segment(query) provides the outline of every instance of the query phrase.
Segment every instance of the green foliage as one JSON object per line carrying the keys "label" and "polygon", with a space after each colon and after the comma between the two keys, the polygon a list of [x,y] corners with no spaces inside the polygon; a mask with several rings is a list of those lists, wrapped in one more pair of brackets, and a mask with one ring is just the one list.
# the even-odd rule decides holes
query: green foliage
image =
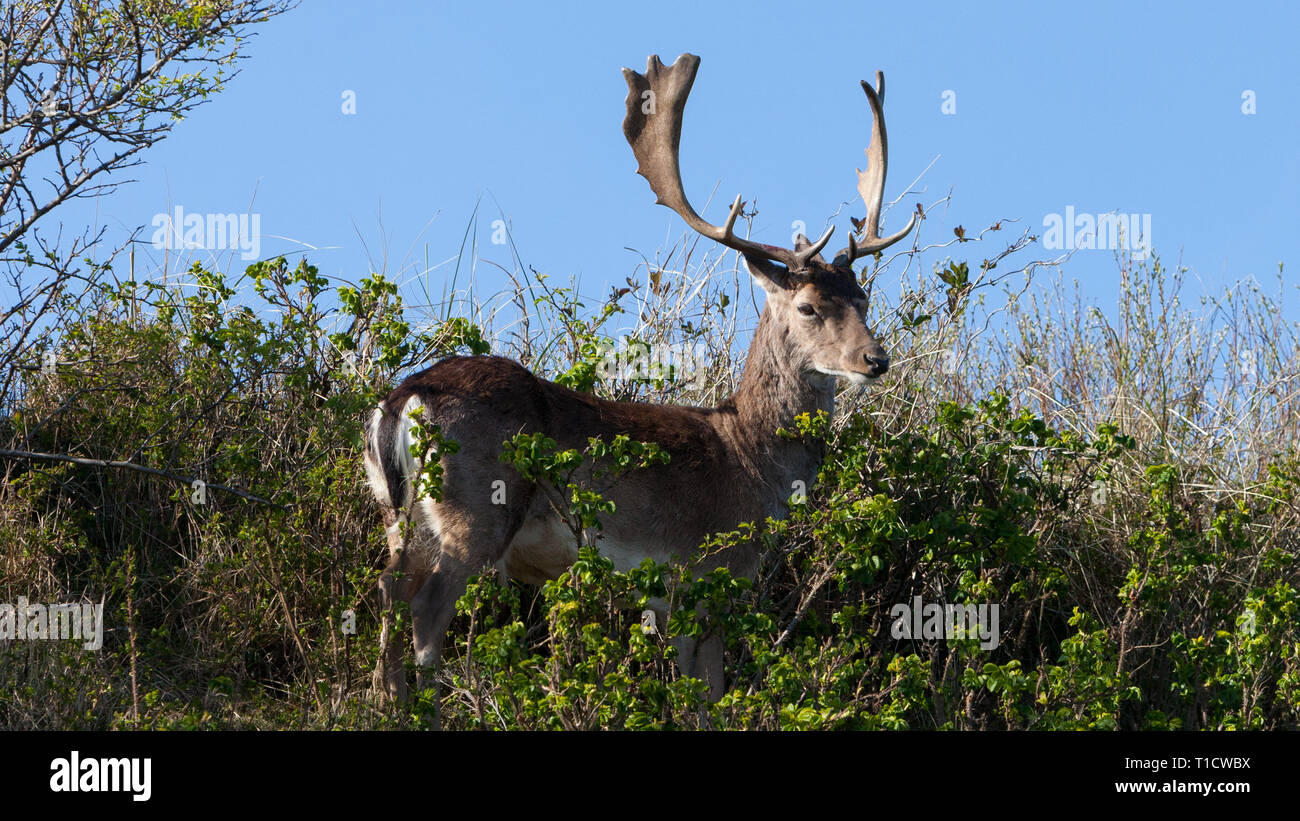
{"label": "green foliage", "polygon": [[[583,532],[591,528],[601,529],[599,517],[602,513],[615,513],[615,505],[590,486],[591,482],[619,475],[631,469],[667,463],[671,456],[654,443],[635,441],[624,435],[617,435],[608,443],[598,437],[589,437],[587,447],[580,451],[573,449],[557,450],[557,442],[541,433],[530,434],[520,433],[503,443],[500,462],[513,466],[524,478],[565,499],[565,504],[558,509],[580,544],[584,540]],[[585,482],[579,482],[579,472],[585,467]]]}
{"label": "green foliage", "polygon": [[[0,646],[0,727],[419,727],[438,709],[444,727],[519,729],[1001,729],[1295,728],[1300,723],[1300,573],[1295,562],[1300,461],[1294,453],[1274,453],[1257,482],[1208,488],[1205,470],[1111,422],[1062,428],[998,390],[966,402],[938,399],[899,416],[851,406],[843,415],[801,414],[782,436],[823,442],[827,453],[815,486],[791,497],[787,518],[742,524],[701,544],[702,557],[757,544],[762,560],[753,578],[649,561],[621,572],[594,547],[603,520],[618,513],[605,493],[614,481],[668,463],[670,453],[624,436],[565,443],[524,431],[503,444],[501,461],[544,489],[573,534],[578,561],[540,589],[482,574],[459,600],[446,654],[440,705],[426,691],[407,709],[378,706],[367,695],[377,645],[374,585],[383,557],[382,525],[363,487],[361,420],[390,383],[428,354],[487,353],[489,335],[464,317],[444,316],[422,331],[411,330],[396,286],[379,273],[337,288],[313,266],[281,258],[253,264],[242,277],[194,266],[182,288],[130,281],[91,291],[77,320],[60,329],[56,372],[30,371],[4,421],[6,436],[30,449],[116,459],[257,494],[268,506],[210,488],[203,504],[186,482],[78,465],[14,463],[0,497],[0,542],[7,546],[0,601],[103,595],[110,629],[98,654],[61,642]],[[559,311],[554,374],[590,391],[612,301],[589,320],[572,292],[546,288],[538,302]],[[917,602],[998,609],[996,645],[978,633],[898,635],[894,609]],[[444,461],[457,458],[458,447],[417,412],[412,434],[420,494],[439,498]],[[729,688],[716,703],[675,662],[684,639],[723,641]],[[339,630],[350,611],[358,634]]]}
{"label": "green foliage", "polygon": [[[94,288],[83,297],[79,319],[62,330],[55,373],[32,372],[21,391],[25,401],[6,418],[6,430],[32,450],[130,461],[188,481],[66,464],[13,464],[0,501],[0,532],[9,548],[0,602],[103,598],[109,626],[101,652],[68,646],[11,644],[0,649],[0,688],[20,694],[0,705],[0,725],[90,727],[319,726],[374,713],[338,697],[367,680],[374,657],[373,592],[381,530],[358,469],[362,420],[398,368],[411,366],[398,293],[379,274],[334,291],[313,265],[277,259],[252,264],[239,278],[195,265],[181,286],[130,282]],[[273,504],[246,501],[212,486],[243,489]],[[344,611],[353,611],[359,634],[341,634]],[[190,476],[210,484],[201,498],[188,483]]]}
{"label": "green foliage", "polygon": [[532,641],[518,586],[500,587],[487,578],[471,584],[457,608],[472,619],[461,660],[449,665],[452,696],[444,702],[444,725],[509,729],[666,729],[695,725],[694,715],[703,708],[704,683],[680,676],[672,662],[676,651],[658,632],[644,629],[634,613],[619,607],[619,602],[644,602],[649,595],[665,593],[664,568],[647,561],[627,574],[615,572],[611,561],[585,545],[571,568],[558,579],[544,584],[540,597],[541,614],[548,638],[544,644]]}
{"label": "green foliage", "polygon": [[[824,416],[803,415],[788,436],[829,437],[829,451],[815,495],[783,521],[743,526],[702,546],[705,554],[757,538],[770,547],[761,585],[718,570],[697,579],[692,569],[651,564],[622,575],[588,546],[568,574],[544,587],[536,611],[522,607],[524,588],[478,585],[459,605],[468,618],[484,619],[484,589],[511,596],[508,617],[464,647],[447,705],[464,727],[715,727],[805,729],[1003,728],[1080,729],[1295,726],[1297,713],[1294,569],[1286,559],[1272,569],[1290,577],[1227,584],[1206,572],[1214,556],[1244,558],[1261,552],[1246,523],[1277,501],[1234,502],[1202,529],[1185,522],[1183,492],[1169,466],[1149,466],[1148,526],[1131,537],[1142,563],[1134,572],[1082,564],[1076,545],[1096,536],[1097,478],[1131,471],[1136,441],[1108,423],[1090,437],[1054,432],[1043,420],[996,394],[971,405],[940,404],[930,422],[907,431],[884,430],[868,415],[853,416],[834,434]],[[666,636],[725,635],[733,688],[715,705],[703,701],[700,686],[665,663],[673,651],[646,639],[631,614],[652,595],[667,595],[672,609]],[[887,617],[891,607],[919,595],[925,600],[1000,606],[1000,642],[987,649],[977,637],[895,639]],[[508,457],[527,474],[569,489],[585,454],[556,450],[544,437],[523,436],[509,443]],[[1221,625],[1189,639],[1162,629],[1171,615]],[[580,492],[570,496],[575,510],[601,514]],[[1093,588],[1110,577],[1112,598],[1094,598]],[[1210,594],[1214,609],[1180,610]]]}
{"label": "green foliage", "polygon": [[419,471],[415,479],[415,495],[416,499],[429,498],[442,501],[443,478],[445,471],[442,461],[442,457],[453,455],[459,451],[459,443],[444,437],[440,425],[432,425],[426,426],[423,421],[424,407],[415,407],[407,413],[415,423],[411,428],[411,442],[409,452],[419,466]]}
{"label": "green foliage", "polygon": [[600,335],[600,331],[611,318],[623,310],[618,300],[623,294],[617,294],[590,316],[585,316],[586,306],[575,289],[570,287],[553,287],[547,284],[547,275],[537,274],[536,282],[543,295],[534,298],[534,307],[549,312],[558,323],[555,334],[538,356],[539,360],[546,361],[551,346],[558,345],[567,349],[564,358],[568,368],[557,371],[551,378],[557,383],[581,392],[591,392],[596,384],[599,364],[611,346],[610,340]]}

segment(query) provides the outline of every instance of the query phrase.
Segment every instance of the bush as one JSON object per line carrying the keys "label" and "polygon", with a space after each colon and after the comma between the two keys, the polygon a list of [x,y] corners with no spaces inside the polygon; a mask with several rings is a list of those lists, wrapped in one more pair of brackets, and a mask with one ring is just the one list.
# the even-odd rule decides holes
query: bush
{"label": "bush", "polygon": [[[539,589],[480,575],[459,603],[443,670],[442,725],[449,728],[1057,729],[1294,728],[1300,726],[1300,575],[1296,562],[1300,459],[1294,440],[1294,338],[1277,331],[1248,383],[1222,369],[1233,358],[1206,347],[1184,372],[1169,352],[1195,332],[1223,336],[1152,297],[1169,279],[1159,265],[1127,269],[1119,333],[1103,320],[1067,331],[1065,303],[1029,309],[1010,291],[1002,341],[991,340],[973,294],[994,284],[995,259],[973,275],[963,262],[940,266],[935,284],[874,307],[894,357],[916,361],[868,399],[846,394],[836,418],[803,416],[787,436],[824,438],[828,453],[817,482],[782,521],[750,522],[713,537],[711,549],[757,538],[765,549],[754,579],[650,563],[622,574],[587,544],[569,572]],[[7,455],[0,499],[0,602],[104,599],[109,628],[99,653],[61,642],[0,641],[0,725],[8,728],[421,727],[433,716],[429,690],[405,708],[377,705],[367,694],[377,648],[376,579],[385,555],[382,525],[361,471],[361,423],[367,410],[404,373],[433,357],[497,349],[566,384],[622,398],[714,403],[735,386],[737,277],[729,284],[705,263],[697,281],[657,265],[650,289],[632,281],[594,309],[534,272],[511,296],[522,317],[509,337],[492,329],[484,305],[413,324],[394,281],[375,273],[358,283],[332,284],[308,263],[258,262],[236,278],[195,265],[181,284],[95,284],[44,338],[60,364],[51,373],[38,347],[0,416]],[[649,443],[593,441],[582,453],[524,436],[503,449],[504,459],[563,490],[575,522],[589,527],[617,511],[572,478],[588,458],[628,471],[671,456]],[[600,379],[614,321],[631,317],[630,338],[709,349],[707,377],[688,385],[661,372],[614,384]],[[731,688],[716,704],[675,666],[673,636],[723,634]],[[1205,404],[1206,379],[1220,378],[1216,412],[1183,397],[1194,372]],[[642,625],[648,597],[668,598],[674,610],[667,624]],[[926,605],[981,615],[964,633]],[[966,351],[961,369],[925,365],[950,348]],[[1227,415],[1242,403],[1268,411]]]}

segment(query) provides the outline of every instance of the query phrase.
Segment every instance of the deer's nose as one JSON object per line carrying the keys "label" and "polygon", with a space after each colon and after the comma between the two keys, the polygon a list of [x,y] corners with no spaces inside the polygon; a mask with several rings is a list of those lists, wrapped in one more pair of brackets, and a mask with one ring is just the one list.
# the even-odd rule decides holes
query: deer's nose
{"label": "deer's nose", "polygon": [[882,355],[876,357],[865,353],[864,358],[871,376],[876,377],[883,375],[888,371],[889,363],[889,357]]}

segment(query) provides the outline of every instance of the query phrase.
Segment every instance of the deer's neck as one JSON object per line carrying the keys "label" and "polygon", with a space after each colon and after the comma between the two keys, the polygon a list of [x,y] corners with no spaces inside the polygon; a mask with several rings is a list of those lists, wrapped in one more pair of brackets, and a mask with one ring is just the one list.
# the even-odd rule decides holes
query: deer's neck
{"label": "deer's neck", "polygon": [[737,445],[749,468],[777,499],[784,503],[796,489],[791,484],[797,479],[811,485],[824,454],[822,442],[782,438],[776,434],[779,427],[794,431],[796,415],[822,410],[831,413],[834,403],[834,377],[810,377],[801,372],[801,359],[790,342],[787,331],[765,309],[761,315],[740,384],[730,401],[736,409]]}

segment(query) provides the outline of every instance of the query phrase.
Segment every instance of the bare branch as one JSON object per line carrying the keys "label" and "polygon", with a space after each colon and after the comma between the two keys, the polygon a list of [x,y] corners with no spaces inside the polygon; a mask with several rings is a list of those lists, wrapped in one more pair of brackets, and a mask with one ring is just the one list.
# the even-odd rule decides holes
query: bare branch
{"label": "bare branch", "polygon": [[[200,480],[130,462],[93,459],[57,454],[4,449],[0,449],[0,457],[33,461],[58,462],[88,466],[130,470],[171,480],[190,486]],[[231,487],[204,481],[204,487],[225,492],[247,500],[278,509],[288,509],[283,505],[277,504],[259,496]]]}
{"label": "bare branch", "polygon": [[52,210],[70,198],[108,191],[121,181],[91,184],[135,163],[136,153],[166,137],[174,125],[237,73],[230,68],[238,58],[248,28],[290,8],[290,0],[224,0],[199,6],[178,0],[161,0],[144,5],[136,0],[87,0],[73,4],[18,0],[0,20],[0,168],[5,172],[0,192],[0,251],[6,250]]}

